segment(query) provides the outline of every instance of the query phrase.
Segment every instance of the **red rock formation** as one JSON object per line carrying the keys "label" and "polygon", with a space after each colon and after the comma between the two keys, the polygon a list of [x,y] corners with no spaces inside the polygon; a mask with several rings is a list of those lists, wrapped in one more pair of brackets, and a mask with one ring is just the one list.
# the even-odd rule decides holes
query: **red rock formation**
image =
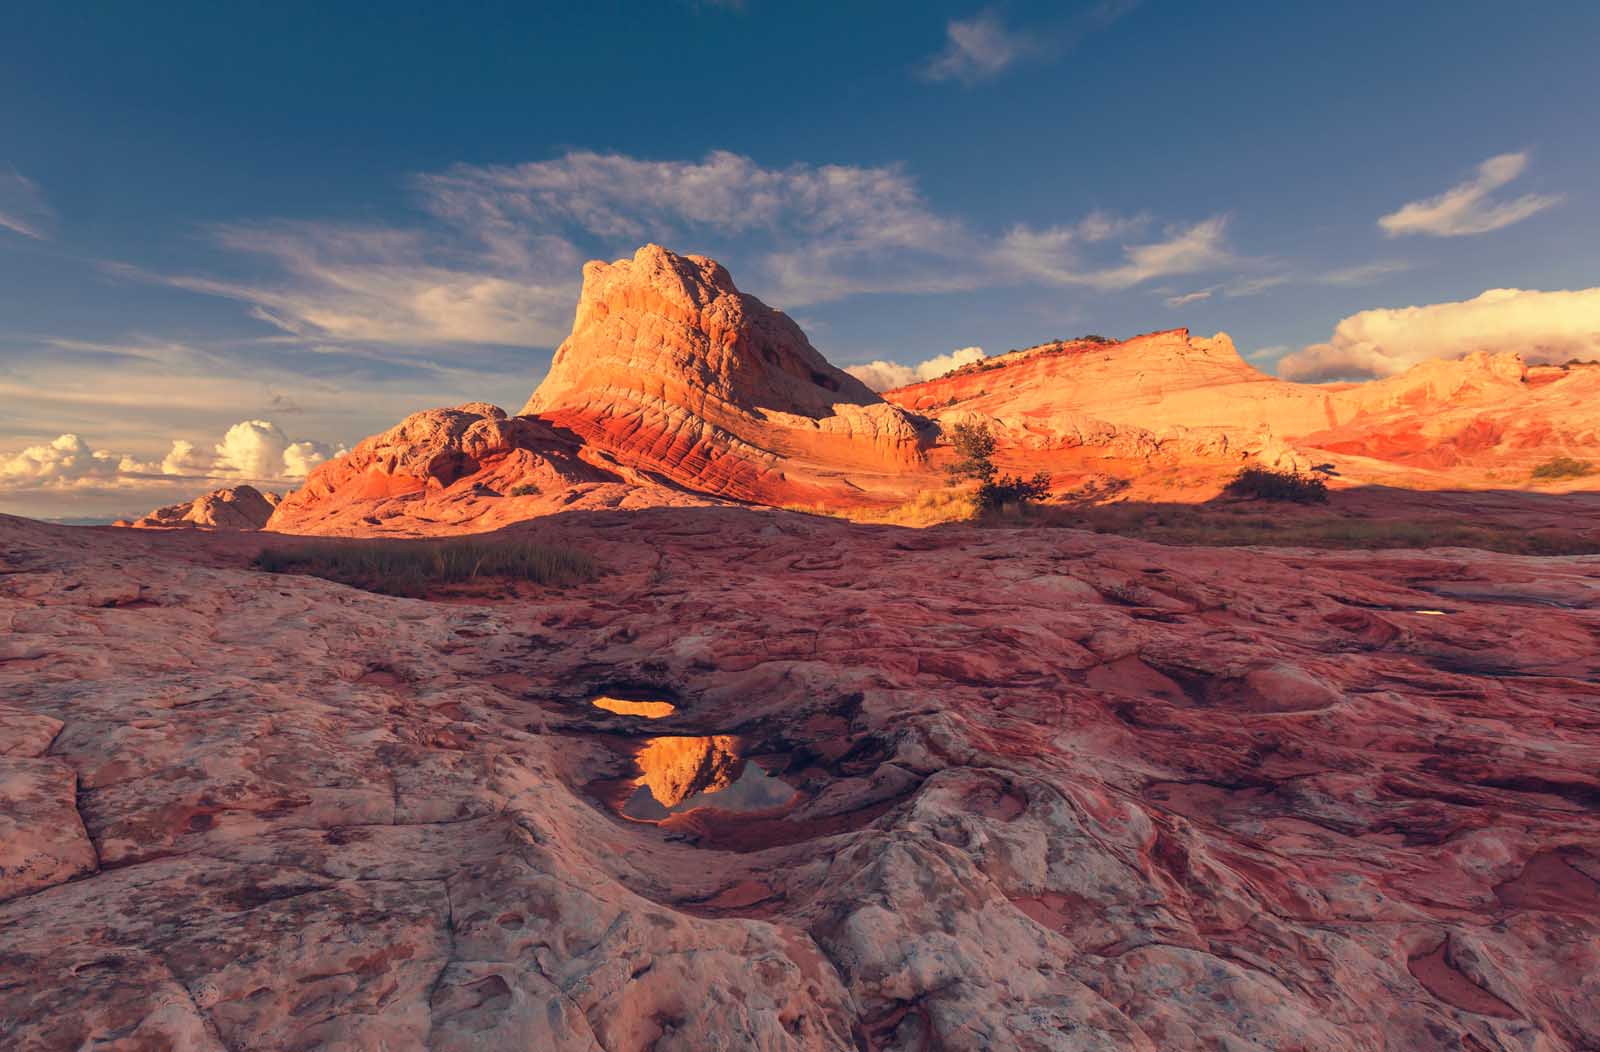
{"label": "red rock formation", "polygon": [[[1135,460],[1156,458],[1227,465],[1249,455],[1277,467],[1332,460],[1355,481],[1405,482],[1427,486],[1525,482],[1532,465],[1557,453],[1600,455],[1600,369],[1544,370],[1533,384],[1519,355],[1474,353],[1458,361],[1427,361],[1399,376],[1360,384],[1297,384],[1263,374],[1239,357],[1226,333],[1202,340],[1179,328],[1115,343],[1076,341],[1043,345],[967,366],[949,375],[886,393],[888,400],[947,424],[973,420],[987,421],[1013,455],[1049,465],[1052,455],[1088,450]],[[1456,468],[1448,477],[1429,477],[1427,469]]]}
{"label": "red rock formation", "polygon": [[318,466],[301,489],[286,496],[266,528],[283,533],[446,532],[488,528],[566,507],[622,507],[683,503],[692,499],[615,461],[605,450],[587,447],[573,435],[536,417],[508,418],[503,410],[483,402],[416,413],[391,430],[364,440],[349,454]]}
{"label": "red rock formation", "polygon": [[264,527],[282,498],[276,493],[264,493],[249,485],[217,489],[192,501],[159,508],[136,520],[120,520],[115,525],[139,528],[214,528],[256,530]]}
{"label": "red rock formation", "polygon": [[[1593,560],[1520,558],[1468,551],[1355,553],[1177,548],[1063,530],[952,529],[912,532],[738,508],[558,515],[520,533],[588,549],[608,571],[591,585],[494,604],[425,603],[246,569],[252,535],[70,529],[0,517],[0,1033],[7,1050],[307,1048],[468,1050],[765,1048],[781,1052],[1037,1049],[1576,1052],[1600,1046],[1599,582]],[[622,820],[581,787],[635,774],[626,736],[737,734],[801,796],[779,815],[688,812],[660,825]],[[615,682],[671,688],[677,711],[660,721],[629,721],[589,703]]]}
{"label": "red rock formation", "polygon": [[861,485],[833,480],[843,471],[866,475],[912,471],[920,462],[919,434],[912,422],[853,377],[827,363],[790,318],[737,289],[725,267],[705,257],[679,255],[649,244],[627,261],[587,263],[572,335],[557,350],[549,373],[522,411],[572,431],[629,464],[659,473],[700,492],[771,504],[824,498],[849,504]]}

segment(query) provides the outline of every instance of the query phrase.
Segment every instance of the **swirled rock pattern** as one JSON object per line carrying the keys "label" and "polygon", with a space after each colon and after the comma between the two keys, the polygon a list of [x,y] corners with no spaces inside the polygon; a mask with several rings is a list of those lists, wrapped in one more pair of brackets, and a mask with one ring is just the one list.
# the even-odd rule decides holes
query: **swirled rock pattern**
{"label": "swirled rock pattern", "polygon": [[[1600,560],[1520,558],[1460,550],[1369,553],[1171,548],[1062,530],[892,529],[737,508],[556,515],[518,531],[589,550],[608,572],[580,590],[524,589],[514,601],[430,603],[247,569],[259,536],[71,529],[0,517],[0,868],[0,1046],[22,1052],[258,1049],[887,1050],[1587,1050],[1600,1040]],[[752,759],[799,791],[772,813],[687,812],[655,824],[625,820],[585,786],[630,775],[641,737],[736,734]],[[672,715],[648,721],[597,709],[589,699],[619,683],[675,702]]]}

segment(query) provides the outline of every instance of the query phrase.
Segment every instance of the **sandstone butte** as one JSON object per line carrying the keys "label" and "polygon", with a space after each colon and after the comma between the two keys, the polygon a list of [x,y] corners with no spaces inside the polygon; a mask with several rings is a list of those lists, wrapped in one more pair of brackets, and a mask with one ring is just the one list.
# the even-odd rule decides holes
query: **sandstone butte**
{"label": "sandstone butte", "polygon": [[[1509,492],[1540,458],[1595,450],[1595,370],[1528,368],[1513,356],[1479,356],[1364,385],[1289,385],[1252,370],[1226,340],[1170,331],[1123,342],[1046,344],[879,398],[827,364],[789,320],[741,293],[714,262],[646,247],[631,260],[589,266],[573,333],[522,415],[479,404],[423,412],[318,469],[260,531],[79,529],[0,517],[0,1047],[28,1052],[264,1049],[900,1052],[939,1050],[1290,1052],[1591,1052],[1600,1038],[1600,560],[1437,549],[1356,552],[1167,546],[1074,530],[959,524],[917,531],[760,508],[790,502],[872,507],[938,484],[944,425],[990,422],[1005,465],[1051,471],[1059,488],[1098,473],[1219,480],[1247,461],[1336,463],[1342,484],[1389,481],[1452,489],[1428,499],[1594,521],[1593,498]],[[417,600],[253,568],[263,547],[305,545],[290,534],[411,535],[468,532],[580,549],[602,569],[595,581]],[[794,790],[787,804],[744,812],[709,806],[643,822],[618,812],[618,787],[676,801],[724,788],[750,763]],[[650,720],[595,699],[653,700]]]}
{"label": "sandstone butte", "polygon": [[1284,468],[1332,464],[1344,485],[1384,485],[1426,490],[1522,488],[1535,465],[1554,456],[1600,457],[1600,367],[1527,366],[1517,354],[1474,353],[1460,360],[1426,362],[1399,376],[1360,384],[1295,384],[1263,374],[1242,359],[1225,333],[1204,340],[1181,328],[1116,342],[1066,341],[1013,352],[880,397],[824,359],[790,318],[737,289],[725,267],[705,257],[680,256],[652,244],[624,261],[588,263],[572,332],[556,352],[551,369],[518,416],[484,403],[421,412],[318,469],[279,505],[266,528],[286,533],[433,533],[492,528],[555,511],[729,502],[842,510],[890,507],[943,484],[947,428],[959,422],[985,422],[1000,440],[999,463],[1008,470],[1049,472],[1058,492],[1109,476],[1132,481],[1130,495],[1203,501],[1246,461]]}

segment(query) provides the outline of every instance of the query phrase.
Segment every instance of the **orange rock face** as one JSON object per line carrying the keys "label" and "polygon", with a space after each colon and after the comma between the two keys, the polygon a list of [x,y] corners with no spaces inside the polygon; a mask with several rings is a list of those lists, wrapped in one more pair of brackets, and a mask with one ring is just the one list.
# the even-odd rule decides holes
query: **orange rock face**
{"label": "orange rock face", "polygon": [[738,291],[726,269],[706,257],[681,256],[650,244],[625,261],[587,264],[573,332],[556,352],[550,372],[523,410],[569,430],[641,470],[654,471],[699,492],[770,504],[809,499],[851,500],[851,487],[825,477],[852,470],[868,476],[914,470],[920,459],[920,436],[912,421],[852,377],[826,362],[789,317]]}
{"label": "orange rock face", "polygon": [[[404,600],[246,568],[258,535],[76,529],[0,518],[0,1042],[9,1049],[584,1050],[1094,1049],[1136,1052],[1582,1050],[1600,1047],[1600,659],[1600,578],[1593,558],[1522,558],[1462,550],[1353,553],[1176,548],[1067,530],[951,528],[921,532],[731,507],[564,513],[513,532],[586,549],[608,571],[590,585],[493,604]],[[584,787],[637,775],[633,754],[649,736],[735,737],[799,798],[775,812],[688,811],[659,822],[627,821]],[[728,751],[699,747],[667,755],[659,787],[669,798],[718,773]],[[591,699],[621,683],[673,697],[675,712],[649,722],[595,708]]]}
{"label": "orange rock face", "polygon": [[1518,355],[1475,353],[1457,361],[1428,361],[1397,377],[1357,384],[1296,384],[1265,375],[1241,359],[1225,334],[1202,340],[1181,328],[1116,342],[1078,341],[1040,346],[969,366],[943,377],[886,393],[890,401],[946,424],[974,420],[987,422],[1014,456],[1036,464],[1081,462],[1083,451],[1115,457],[1234,465],[1245,456],[1283,468],[1332,461],[1352,481],[1418,484],[1428,488],[1526,482],[1531,466],[1556,454],[1600,455],[1600,369],[1542,369],[1532,376]]}

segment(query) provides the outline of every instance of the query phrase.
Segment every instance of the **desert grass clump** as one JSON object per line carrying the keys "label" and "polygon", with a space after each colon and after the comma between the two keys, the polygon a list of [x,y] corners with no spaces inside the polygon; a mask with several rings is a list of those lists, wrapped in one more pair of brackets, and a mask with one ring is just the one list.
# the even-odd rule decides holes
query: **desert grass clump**
{"label": "desert grass clump", "polygon": [[1592,462],[1565,456],[1560,456],[1551,459],[1537,466],[1532,470],[1531,477],[1539,481],[1548,481],[1582,477],[1595,473],[1596,469]]}
{"label": "desert grass clump", "polygon": [[343,542],[332,541],[263,550],[254,562],[258,569],[273,573],[302,573],[384,594],[415,597],[430,594],[441,588],[489,579],[518,580],[559,586],[588,582],[598,575],[593,557],[578,550],[523,540],[464,540],[448,541],[360,540]]}
{"label": "desert grass clump", "polygon": [[1326,480],[1317,474],[1303,474],[1297,471],[1281,471],[1255,466],[1242,469],[1225,487],[1223,493],[1238,498],[1305,503],[1322,503],[1328,500]]}
{"label": "desert grass clump", "polygon": [[537,496],[542,493],[541,489],[537,485],[531,484],[521,484],[514,487],[510,490],[511,497]]}

